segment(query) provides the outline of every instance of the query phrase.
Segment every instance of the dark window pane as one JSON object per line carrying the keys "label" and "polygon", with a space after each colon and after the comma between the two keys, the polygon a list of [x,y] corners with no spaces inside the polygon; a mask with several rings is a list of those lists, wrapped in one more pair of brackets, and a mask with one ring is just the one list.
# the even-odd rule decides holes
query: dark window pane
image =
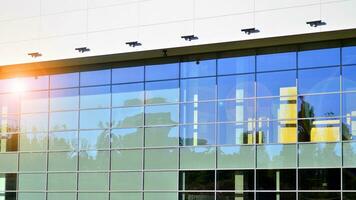
{"label": "dark window pane", "polygon": [[257,72],[264,71],[280,70],[287,69],[295,69],[296,67],[296,52],[287,52],[285,53],[268,54],[262,55],[258,55],[257,58]]}
{"label": "dark window pane", "polygon": [[314,93],[331,92],[336,92],[340,90],[340,69],[339,67],[335,67],[333,68],[314,69],[306,70],[300,70],[298,75],[299,91],[300,94]]}
{"label": "dark window pane", "polygon": [[52,89],[61,88],[78,87],[79,85],[79,73],[70,73],[66,74],[50,75],[50,88]]}
{"label": "dark window pane", "polygon": [[143,105],[144,99],[144,84],[142,83],[136,83],[138,84],[133,84],[113,85],[112,88],[112,106],[115,107],[130,106],[134,106]]}
{"label": "dark window pane", "polygon": [[250,75],[246,75],[226,76],[218,77],[218,98],[221,99],[240,99],[244,98],[253,97],[255,96],[255,75],[253,74],[248,74]]}
{"label": "dark window pane", "polygon": [[233,101],[226,101],[218,102],[218,121],[221,122],[235,122],[233,121],[242,122],[253,121],[255,117],[255,111],[254,113],[255,107],[255,100],[237,100]]}
{"label": "dark window pane", "polygon": [[343,200],[355,200],[356,198],[356,192],[344,192],[343,195]]}
{"label": "dark window pane", "polygon": [[259,190],[295,190],[296,188],[296,170],[292,169],[286,169],[284,170],[257,170],[256,174],[257,188]]}
{"label": "dark window pane", "polygon": [[214,190],[215,186],[215,172],[213,171],[182,171],[180,172],[179,181],[179,190]]}
{"label": "dark window pane", "polygon": [[263,73],[257,74],[257,95],[260,96],[281,96],[296,95],[296,71],[285,71],[287,72],[283,72]]}
{"label": "dark window pane", "polygon": [[340,193],[326,192],[313,192],[315,193],[307,192],[300,192],[298,195],[298,200],[332,200],[341,200],[341,195]]}
{"label": "dark window pane", "polygon": [[147,81],[158,80],[175,79],[179,78],[179,63],[169,63],[171,64],[166,64],[156,65],[146,66],[145,70],[145,80]]}
{"label": "dark window pane", "polygon": [[340,169],[300,169],[298,173],[299,173],[299,189],[302,190],[339,190],[341,189],[340,182]]}
{"label": "dark window pane", "polygon": [[356,46],[352,46],[350,47],[346,47],[342,48],[342,63],[343,65],[352,64],[356,64]]}
{"label": "dark window pane", "polygon": [[182,62],[181,65],[181,78],[197,77],[206,76],[212,76],[216,75],[216,60],[204,60],[202,61]]}
{"label": "dark window pane", "polygon": [[148,104],[153,104],[170,103],[174,103],[179,101],[179,81],[162,81],[158,82],[150,82],[146,83],[146,88],[145,86],[146,92],[146,99],[145,103]]}
{"label": "dark window pane", "polygon": [[185,124],[190,124],[195,123],[193,124],[202,123],[215,122],[216,120],[216,111],[215,106],[216,108],[216,103],[214,102],[200,102],[198,103],[191,103],[181,104],[180,107],[180,123]]}
{"label": "dark window pane", "polygon": [[220,192],[218,193],[217,194],[217,200],[254,200],[254,193],[250,192],[223,192],[225,193]]}
{"label": "dark window pane", "polygon": [[196,79],[191,79],[181,80],[180,91],[180,98],[182,102],[193,101],[195,101],[212,100],[216,98],[216,78],[200,78]]}
{"label": "dark window pane", "polygon": [[249,122],[245,123],[220,123],[218,129],[218,144],[224,145],[225,144],[252,144],[254,140],[253,141],[254,133],[254,123],[256,122]]}
{"label": "dark window pane", "polygon": [[139,82],[145,81],[144,80],[144,67],[128,67],[126,68],[121,68],[113,69],[112,72],[112,82],[113,84],[120,83]]}
{"label": "dark window pane", "polygon": [[202,125],[193,125],[181,126],[180,129],[180,145],[183,146],[188,146],[207,145],[211,145],[215,144],[215,126],[214,124],[210,125],[200,124]]}
{"label": "dark window pane", "polygon": [[356,190],[356,170],[355,168],[351,168],[349,169],[345,168],[344,170],[343,168],[343,190]]}
{"label": "dark window pane", "polygon": [[[11,190],[9,191],[16,190],[17,190],[17,174],[0,174],[0,177],[2,181],[2,185],[1,189],[2,191],[7,190]],[[7,200],[7,198],[4,199]]]}
{"label": "dark window pane", "polygon": [[254,190],[254,171],[252,170],[245,170],[235,171],[225,170],[223,171],[218,171],[217,174],[217,190]]}
{"label": "dark window pane", "polygon": [[356,75],[355,77],[356,71],[356,66],[346,66],[342,68],[342,78],[343,90],[346,91],[352,91],[356,90]]}
{"label": "dark window pane", "polygon": [[196,193],[179,193],[179,200],[214,200],[215,198],[215,197],[214,193],[209,193],[203,192],[205,193],[200,193],[194,192]]}
{"label": "dark window pane", "polygon": [[86,86],[101,85],[110,84],[111,74],[111,70],[101,70],[99,71],[95,71],[81,72],[80,75],[80,85],[82,86]]}
{"label": "dark window pane", "polygon": [[288,192],[281,192],[277,193],[273,192],[258,192],[256,195],[256,199],[259,200],[296,200],[296,193]]}
{"label": "dark window pane", "polygon": [[244,73],[248,73],[255,72],[255,56],[247,56],[243,57],[239,57],[225,58],[218,59],[218,75],[235,74]]}
{"label": "dark window pane", "polygon": [[320,49],[316,50],[302,51],[298,53],[298,60],[299,68],[317,67],[324,66],[333,66],[340,65],[340,48],[333,48],[329,49]]}
{"label": "dark window pane", "polygon": [[320,95],[306,96],[302,96],[298,97],[298,117],[301,118],[323,117],[336,117],[340,115],[340,95],[338,94],[330,94],[326,95]]}

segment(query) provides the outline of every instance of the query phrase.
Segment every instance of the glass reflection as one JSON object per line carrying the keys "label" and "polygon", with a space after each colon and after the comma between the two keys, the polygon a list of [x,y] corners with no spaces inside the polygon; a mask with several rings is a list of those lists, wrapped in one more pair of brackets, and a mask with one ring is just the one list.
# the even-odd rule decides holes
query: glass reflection
{"label": "glass reflection", "polygon": [[342,155],[341,148],[341,144],[339,143],[313,143],[309,144],[300,144],[299,147],[299,166],[304,167],[337,167],[341,166],[341,153]]}
{"label": "glass reflection", "polygon": [[298,81],[299,85],[298,89],[300,94],[314,93],[333,92],[338,92],[340,89],[340,68],[338,67],[332,67],[334,68],[315,69],[303,70],[299,70],[298,73]]}
{"label": "glass reflection", "polygon": [[257,119],[260,120],[275,120],[292,119],[296,119],[297,117],[297,97],[295,96],[291,96],[289,97],[269,98],[257,99]]}
{"label": "glass reflection", "polygon": [[103,130],[94,130],[92,131],[80,131],[79,134],[79,149],[81,150],[86,149],[84,150],[95,149],[104,149],[109,148],[110,144],[109,145],[110,140],[109,131]]}
{"label": "glass reflection", "polygon": [[218,77],[218,98],[221,99],[239,99],[253,97],[255,96],[255,75],[253,74],[250,74],[246,75],[226,76]]}
{"label": "glass reflection", "polygon": [[295,69],[296,67],[296,61],[297,55],[296,57],[296,52],[287,52],[283,53],[268,54],[262,55],[257,55],[257,72],[266,71],[280,70],[287,69]]}
{"label": "glass reflection", "polygon": [[144,117],[144,108],[142,107],[129,107],[127,108],[120,108],[112,109],[112,127],[115,128],[125,128],[138,127],[143,126],[144,122],[143,123]]}
{"label": "glass reflection", "polygon": [[21,113],[30,113],[47,112],[48,110],[48,103],[49,105],[48,98],[48,93],[47,91],[45,92],[39,92],[25,93],[21,98]]}
{"label": "glass reflection", "polygon": [[110,84],[111,80],[111,70],[101,70],[97,71],[91,71],[81,72],[80,75],[80,86],[88,86],[101,85]]}
{"label": "glass reflection", "polygon": [[168,125],[177,124],[179,121],[179,105],[161,105],[159,106],[146,106],[145,111],[145,124],[148,125]]}
{"label": "glass reflection", "polygon": [[104,87],[93,87],[81,88],[80,91],[80,108],[82,109],[95,108],[106,108],[110,107],[111,101],[110,86],[106,86]]}
{"label": "glass reflection", "polygon": [[9,114],[15,114],[20,113],[20,95],[18,94],[2,94],[4,95],[0,95],[0,102],[1,112],[3,115],[8,113]]}
{"label": "glass reflection", "polygon": [[194,101],[194,102],[198,101],[209,100],[214,100],[216,97],[216,78],[200,78],[196,79],[189,79],[181,80],[180,87],[180,98],[181,102],[190,102]]}
{"label": "glass reflection", "polygon": [[[120,148],[137,147],[141,147],[143,144],[143,139],[144,129],[142,128],[128,128],[126,129],[113,129],[111,132],[111,148]],[[147,135],[147,130],[146,133]]]}
{"label": "glass reflection", "polygon": [[102,109],[100,110],[81,110],[80,113],[80,128],[83,129],[106,129],[110,128],[110,110],[108,109]]}
{"label": "glass reflection", "polygon": [[78,87],[79,85],[79,73],[66,73],[68,74],[63,74],[51,75],[50,78],[50,88],[53,89],[63,88]]}
{"label": "glass reflection", "polygon": [[180,123],[185,124],[190,124],[215,122],[216,121],[215,117],[216,109],[215,110],[216,103],[214,102],[200,102],[198,103],[181,104],[180,107]]}
{"label": "glass reflection", "polygon": [[255,147],[251,145],[241,145],[237,146],[226,146],[218,147],[217,162],[218,168],[224,168],[233,169],[240,168],[247,169],[245,168],[254,169],[255,167]]}
{"label": "glass reflection", "polygon": [[268,73],[261,73],[257,74],[257,96],[285,96],[296,95],[297,91],[296,86],[296,71],[292,70],[294,71],[287,71]]}
{"label": "glass reflection", "polygon": [[[20,150],[23,151],[43,151],[47,149],[47,133],[35,133],[31,134],[27,133],[25,134],[20,134]],[[14,144],[14,148],[15,146],[17,147],[17,137],[15,141],[16,143],[16,145]]]}
{"label": "glass reflection", "polygon": [[248,73],[255,72],[255,56],[246,56],[244,57],[235,57],[218,59],[217,61],[218,67],[218,75],[235,74],[244,73]]}
{"label": "glass reflection", "polygon": [[78,117],[79,113],[76,111],[74,112],[54,112],[50,114],[50,131],[57,131],[74,130],[78,129]]}
{"label": "glass reflection", "polygon": [[23,132],[44,132],[48,131],[48,114],[46,113],[41,113],[39,114],[22,114],[20,120],[20,131]]}
{"label": "glass reflection", "polygon": [[112,82],[113,84],[124,83],[136,82],[140,82],[144,80],[144,67],[129,67],[125,68],[120,68],[112,69]]}
{"label": "glass reflection", "polygon": [[50,110],[53,111],[60,111],[71,110],[75,110],[79,108],[79,90],[77,89],[65,89],[63,90],[56,90],[50,91]]}
{"label": "glass reflection", "polygon": [[311,119],[299,120],[298,123],[298,137],[300,142],[332,142],[339,141],[340,139],[340,119],[336,118],[332,118],[330,119]]}
{"label": "glass reflection", "polygon": [[294,169],[286,169],[282,170],[257,170],[256,172],[257,190],[278,190],[276,191],[283,190],[296,190],[296,170]]}
{"label": "glass reflection", "polygon": [[158,80],[175,79],[179,78],[179,63],[168,63],[170,64],[151,65],[145,67],[145,80],[148,81]]}
{"label": "glass reflection", "polygon": [[260,145],[262,146],[257,146],[257,167],[260,168],[281,168],[296,167],[296,146],[294,145]]}
{"label": "glass reflection", "polygon": [[356,66],[343,66],[342,71],[342,84],[343,88],[341,88],[345,91],[356,91],[356,75],[355,77],[356,71]]}
{"label": "glass reflection", "polygon": [[218,121],[221,122],[233,122],[235,121],[240,122],[253,121],[255,118],[255,100],[236,100],[234,101],[222,101],[218,102]]}
{"label": "glass reflection", "polygon": [[210,145],[215,144],[215,126],[214,124],[210,125],[199,124],[197,125],[180,126],[180,145],[183,146],[191,146],[206,145]]}
{"label": "glass reflection", "polygon": [[326,66],[333,66],[340,65],[340,48],[332,48],[328,49],[320,49],[314,50],[302,51],[298,52],[298,67],[301,68],[315,67]]}
{"label": "glass reflection", "polygon": [[179,130],[178,126],[171,126],[167,127],[155,127],[145,128],[145,145],[146,147],[163,146],[177,146],[179,142]]}
{"label": "glass reflection", "polygon": [[113,107],[134,106],[143,105],[144,99],[144,84],[142,83],[136,83],[138,84],[134,84],[114,85],[112,87],[112,105]]}
{"label": "glass reflection", "polygon": [[342,64],[345,65],[352,64],[356,64],[356,48],[355,46],[351,46],[349,47],[343,47],[342,50]]}
{"label": "glass reflection", "polygon": [[156,104],[171,103],[175,103],[179,101],[179,81],[163,81],[159,82],[154,82],[146,83],[145,87],[146,97],[145,103],[148,104]]}
{"label": "glass reflection", "polygon": [[329,94],[327,95],[321,95],[303,96],[299,96],[298,99],[298,117],[301,118],[325,117],[336,117],[340,115],[340,94]]}
{"label": "glass reflection", "polygon": [[215,172],[213,171],[182,171],[180,172],[179,173],[179,190],[214,190],[215,188]]}
{"label": "glass reflection", "polygon": [[256,143],[260,144],[263,143],[295,143],[297,140],[297,121],[295,120],[289,120],[287,121],[258,121],[257,124],[257,128]]}
{"label": "glass reflection", "polygon": [[79,170],[83,170],[81,171],[88,170],[108,170],[109,168],[109,162],[110,152],[106,151],[83,151],[79,153]]}
{"label": "glass reflection", "polygon": [[217,171],[217,184],[216,189],[219,190],[234,190],[238,191],[245,190],[254,190],[254,171],[252,170],[238,170],[240,171],[234,170],[235,171],[229,170],[226,170],[222,171]]}
{"label": "glass reflection", "polygon": [[214,193],[210,193],[206,192],[201,193],[197,192],[191,193],[184,192],[186,193],[179,193],[179,200],[186,200],[199,199],[210,200],[214,200],[215,198],[215,197]]}
{"label": "glass reflection", "polygon": [[254,123],[256,122],[249,122],[245,123],[227,123],[222,124],[222,123],[218,125],[218,143],[222,145],[227,144],[253,144],[254,142]]}
{"label": "glass reflection", "polygon": [[300,190],[339,190],[341,189],[340,176],[340,169],[300,169],[298,173],[299,179],[298,185]]}
{"label": "glass reflection", "polygon": [[182,62],[181,65],[180,70],[181,78],[199,77],[204,76],[212,76],[216,75],[216,60],[201,60],[203,61],[196,60],[198,61],[186,62]]}
{"label": "glass reflection", "polygon": [[49,135],[49,149],[52,150],[77,150],[78,148],[78,135],[76,131],[72,131],[70,132],[50,132]]}

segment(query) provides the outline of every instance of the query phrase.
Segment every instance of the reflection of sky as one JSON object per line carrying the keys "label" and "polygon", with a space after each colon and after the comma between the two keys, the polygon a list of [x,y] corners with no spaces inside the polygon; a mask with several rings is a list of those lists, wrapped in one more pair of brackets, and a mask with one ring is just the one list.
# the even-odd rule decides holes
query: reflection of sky
{"label": "reflection of sky", "polygon": [[283,150],[284,146],[282,145],[272,145],[268,146],[264,146],[265,151],[268,155],[269,159],[272,160],[274,159],[274,157],[280,156]]}
{"label": "reflection of sky", "polygon": [[240,154],[241,148],[240,146],[236,146],[232,147],[222,147],[221,146],[220,151],[222,151],[224,155],[229,155]]}

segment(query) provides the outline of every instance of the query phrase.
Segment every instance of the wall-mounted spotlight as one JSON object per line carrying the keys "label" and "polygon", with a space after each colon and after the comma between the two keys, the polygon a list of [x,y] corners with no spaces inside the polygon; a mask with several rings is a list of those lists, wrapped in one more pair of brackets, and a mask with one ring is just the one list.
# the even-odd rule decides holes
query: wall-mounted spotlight
{"label": "wall-mounted spotlight", "polygon": [[324,22],[321,20],[317,20],[313,21],[309,21],[305,23],[309,25],[312,27],[316,27],[326,25],[326,22]]}
{"label": "wall-mounted spotlight", "polygon": [[253,33],[259,33],[260,31],[258,29],[254,28],[248,28],[244,29],[241,29],[241,31],[248,35],[249,35]]}
{"label": "wall-mounted spotlight", "polygon": [[137,41],[130,41],[132,42],[127,42],[125,43],[131,47],[141,46],[142,44]]}
{"label": "wall-mounted spotlight", "polygon": [[36,58],[42,56],[42,54],[38,52],[31,52],[33,53],[29,53],[27,54],[33,58]]}
{"label": "wall-mounted spotlight", "polygon": [[74,49],[80,53],[84,53],[90,51],[90,49],[86,47],[78,47],[80,48],[76,48]]}
{"label": "wall-mounted spotlight", "polygon": [[196,36],[194,35],[184,35],[186,36],[182,36],[180,37],[186,41],[190,41],[200,39]]}

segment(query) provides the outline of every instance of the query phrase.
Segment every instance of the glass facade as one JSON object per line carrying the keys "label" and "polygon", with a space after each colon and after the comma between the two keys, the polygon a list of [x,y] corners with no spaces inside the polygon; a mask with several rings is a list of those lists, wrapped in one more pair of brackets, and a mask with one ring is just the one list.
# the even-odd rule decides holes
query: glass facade
{"label": "glass facade", "polygon": [[0,109],[1,115],[0,162],[0,199],[9,200],[208,200],[263,200],[356,199],[356,46],[265,53],[258,53],[254,55],[219,57],[212,59],[194,60],[129,67],[115,67],[103,70],[77,72],[0,80]]}

